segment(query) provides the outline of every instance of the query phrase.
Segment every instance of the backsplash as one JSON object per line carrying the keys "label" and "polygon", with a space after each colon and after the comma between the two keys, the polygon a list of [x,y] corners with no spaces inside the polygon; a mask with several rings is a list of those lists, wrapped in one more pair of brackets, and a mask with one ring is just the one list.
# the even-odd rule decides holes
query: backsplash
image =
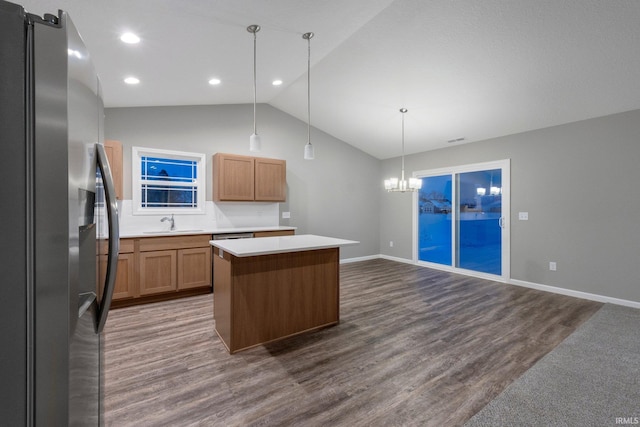
{"label": "backsplash", "polygon": [[[217,203],[205,201],[205,215],[181,214],[176,210],[174,217],[176,229],[205,229],[239,227],[267,227],[279,225],[279,203],[229,202]],[[118,202],[120,229],[121,233],[126,234],[143,231],[169,230],[170,224],[159,220],[167,214],[151,215],[133,215],[132,200],[123,200]]]}
{"label": "backsplash", "polygon": [[220,203],[208,202],[213,206],[214,212],[214,219],[218,228],[236,227],[267,226],[279,226],[279,203],[273,203],[237,202],[228,202]]}

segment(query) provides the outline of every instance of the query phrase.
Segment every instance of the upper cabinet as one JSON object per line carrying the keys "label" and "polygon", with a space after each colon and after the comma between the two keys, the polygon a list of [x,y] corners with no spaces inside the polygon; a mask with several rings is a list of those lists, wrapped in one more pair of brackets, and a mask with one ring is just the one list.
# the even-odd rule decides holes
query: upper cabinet
{"label": "upper cabinet", "polygon": [[229,154],[216,153],[213,157],[213,170],[212,174],[213,178],[213,201],[254,201],[255,188],[254,177],[255,161],[253,157]]}
{"label": "upper cabinet", "polygon": [[117,200],[123,200],[123,151],[121,142],[112,140],[105,140],[104,143],[105,152],[107,156],[113,179]]}
{"label": "upper cabinet", "polygon": [[213,201],[251,201],[282,202],[286,201],[286,161],[282,160],[237,155],[231,154],[218,153],[213,156]]}
{"label": "upper cabinet", "polygon": [[286,201],[286,161],[282,160],[265,158],[255,158],[255,201],[283,202]]}

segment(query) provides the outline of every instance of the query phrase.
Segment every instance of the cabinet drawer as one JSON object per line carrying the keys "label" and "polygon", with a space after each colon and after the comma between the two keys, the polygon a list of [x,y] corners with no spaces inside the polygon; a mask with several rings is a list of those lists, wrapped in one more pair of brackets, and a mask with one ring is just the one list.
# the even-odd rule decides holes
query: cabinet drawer
{"label": "cabinet drawer", "polygon": [[[134,253],[134,239],[122,238],[124,239],[120,239],[120,249],[119,253]],[[108,254],[108,240],[104,239],[100,239],[102,240],[98,240],[98,254]]]}
{"label": "cabinet drawer", "polygon": [[211,235],[207,234],[205,235],[192,235],[170,236],[164,236],[145,238],[139,239],[139,248],[140,252],[153,251],[157,251],[173,249],[182,249],[200,247],[210,247],[209,242],[211,239]]}
{"label": "cabinet drawer", "polygon": [[256,238],[263,237],[267,237],[286,236],[293,235],[295,234],[295,230],[280,230],[278,231],[268,231],[254,232],[254,237]]}
{"label": "cabinet drawer", "polygon": [[[134,239],[120,239],[120,253],[133,253],[134,251]],[[106,253],[106,250],[105,252],[102,253]]]}

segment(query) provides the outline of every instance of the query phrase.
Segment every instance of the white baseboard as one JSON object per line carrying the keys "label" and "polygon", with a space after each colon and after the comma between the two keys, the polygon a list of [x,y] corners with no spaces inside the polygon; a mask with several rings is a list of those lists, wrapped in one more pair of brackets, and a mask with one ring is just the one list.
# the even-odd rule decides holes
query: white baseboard
{"label": "white baseboard", "polygon": [[[640,302],[622,299],[596,294],[573,290],[515,279],[508,279],[505,283],[539,290],[578,298],[624,306],[640,309]],[[382,254],[379,254],[370,256],[346,259],[340,261],[341,264],[375,259],[379,258],[408,264],[421,266],[420,264],[416,263],[411,260]],[[458,274],[464,274],[464,272],[453,271]],[[445,271],[450,271],[452,270],[442,269]],[[424,266],[426,268],[433,268]]]}
{"label": "white baseboard", "polygon": [[580,298],[600,302],[608,303],[636,308],[640,308],[640,302],[638,302],[627,300],[590,293],[563,288],[546,285],[515,279],[511,279],[508,283],[524,287],[550,292],[558,294]]}
{"label": "white baseboard", "polygon": [[340,264],[346,264],[356,262],[371,260],[375,259],[379,259],[381,257],[378,255],[371,255],[369,256],[359,257],[343,259],[340,260]]}
{"label": "white baseboard", "polygon": [[380,254],[376,257],[389,260],[408,264],[416,265],[418,265],[412,261],[414,260],[411,260],[403,258],[389,256],[389,255]]}

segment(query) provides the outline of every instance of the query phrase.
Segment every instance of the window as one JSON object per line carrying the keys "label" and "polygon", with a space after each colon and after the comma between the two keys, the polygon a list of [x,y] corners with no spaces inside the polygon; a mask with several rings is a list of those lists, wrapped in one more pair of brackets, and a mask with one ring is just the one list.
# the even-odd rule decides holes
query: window
{"label": "window", "polygon": [[201,154],[137,147],[133,147],[132,154],[132,183],[134,214],[153,214],[174,212],[204,214],[205,190],[205,155]]}

